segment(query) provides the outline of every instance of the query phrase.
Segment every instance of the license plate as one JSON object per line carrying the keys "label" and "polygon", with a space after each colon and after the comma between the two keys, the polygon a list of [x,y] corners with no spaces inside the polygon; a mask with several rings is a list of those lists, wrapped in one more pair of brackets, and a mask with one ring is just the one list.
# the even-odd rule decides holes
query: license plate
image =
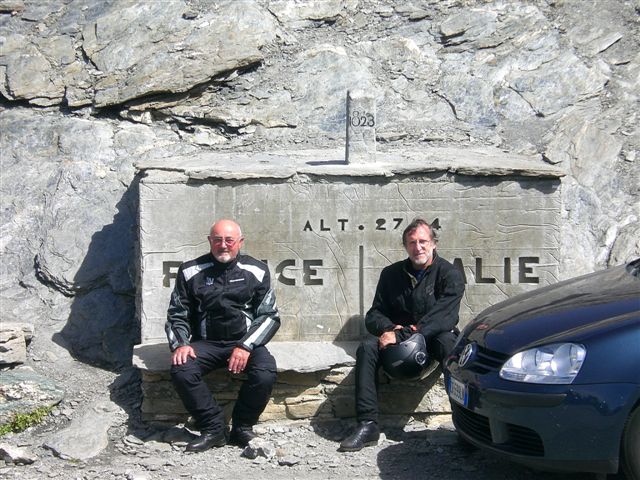
{"label": "license plate", "polygon": [[468,392],[467,385],[453,377],[450,377],[449,388],[449,395],[451,399],[462,405],[466,407],[468,404]]}

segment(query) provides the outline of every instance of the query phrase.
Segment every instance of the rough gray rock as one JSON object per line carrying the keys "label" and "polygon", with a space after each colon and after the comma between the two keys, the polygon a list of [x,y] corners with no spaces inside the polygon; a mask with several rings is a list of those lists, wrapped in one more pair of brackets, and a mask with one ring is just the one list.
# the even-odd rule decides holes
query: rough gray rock
{"label": "rough gray rock", "polygon": [[34,463],[37,459],[36,455],[30,451],[26,449],[17,447],[4,443],[0,443],[0,456],[5,462],[14,464],[19,465],[26,465]]}
{"label": "rough gray rock", "polygon": [[[133,302],[135,273],[133,263],[135,243],[136,187],[133,177],[133,166],[123,160],[140,148],[138,142],[152,134],[147,127],[113,128],[109,122],[62,117],[48,114],[32,116],[25,111],[12,109],[0,113],[3,129],[3,154],[0,159],[3,171],[2,198],[8,208],[2,212],[7,228],[3,229],[2,238],[5,250],[2,280],[3,308],[12,322],[50,318],[58,305],[67,307],[63,320],[69,320],[68,330],[82,320],[82,336],[69,339],[76,353],[96,362],[115,365],[127,365],[131,347],[136,340]],[[38,302],[26,300],[29,291],[37,294],[30,296]],[[63,299],[54,300],[50,292],[54,292]],[[74,298],[69,307],[65,298]],[[104,302],[90,301],[100,297]],[[90,331],[96,335],[87,340]]]}
{"label": "rough gray rock", "polygon": [[[68,9],[61,4],[38,15],[41,28],[20,26],[20,34],[7,37],[0,58],[0,73],[4,78],[0,91],[7,99],[26,100],[37,105],[54,105],[64,101],[74,107],[85,105],[108,106],[146,95],[163,92],[184,92],[222,73],[255,64],[263,58],[259,49],[274,38],[276,31],[272,17],[261,8],[248,3],[220,2],[212,9],[194,17],[189,15],[185,2],[178,0],[160,2],[138,3],[131,1],[97,3],[81,0]],[[84,13],[84,17],[70,21],[71,9]],[[37,2],[28,2],[22,16],[26,17]],[[44,4],[53,7],[54,3]]]}
{"label": "rough gray rock", "polygon": [[262,438],[257,437],[257,438],[252,439],[242,452],[242,456],[251,459],[255,459],[261,457],[267,460],[270,460],[276,456],[276,449],[274,445],[270,442]]}
{"label": "rough gray rock", "polygon": [[27,358],[27,350],[26,352],[27,343],[31,341],[34,332],[33,325],[27,324],[21,324],[9,322],[3,322],[0,326],[0,365],[22,364],[26,362]]}
{"label": "rough gray rock", "polygon": [[73,420],[69,426],[62,430],[57,432],[44,441],[44,447],[53,451],[55,455],[66,460],[84,460],[92,458],[100,454],[109,444],[108,430],[118,422],[118,416],[123,413],[117,405],[108,401],[100,401],[94,404],[87,406],[84,413]]}
{"label": "rough gray rock", "polygon": [[65,392],[58,384],[51,379],[38,374],[29,367],[20,367],[12,369],[0,371],[0,426],[11,422],[16,414],[29,414],[41,408],[49,408],[55,406],[64,398]]}

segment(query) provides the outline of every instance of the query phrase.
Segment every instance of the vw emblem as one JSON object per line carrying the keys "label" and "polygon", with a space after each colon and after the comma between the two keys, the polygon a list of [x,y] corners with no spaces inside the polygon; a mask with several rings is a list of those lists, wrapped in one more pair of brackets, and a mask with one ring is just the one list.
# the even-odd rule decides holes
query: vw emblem
{"label": "vw emblem", "polygon": [[460,367],[464,367],[473,357],[475,357],[477,347],[475,343],[468,343],[464,348],[459,358],[458,363]]}

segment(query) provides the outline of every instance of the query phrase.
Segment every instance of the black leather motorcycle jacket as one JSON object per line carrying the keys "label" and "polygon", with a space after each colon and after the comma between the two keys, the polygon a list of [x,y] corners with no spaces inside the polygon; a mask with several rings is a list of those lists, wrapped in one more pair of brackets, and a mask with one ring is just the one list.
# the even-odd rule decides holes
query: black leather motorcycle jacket
{"label": "black leather motorcycle jacket", "polygon": [[184,262],[179,268],[174,289],[172,293],[165,328],[171,350],[187,345],[196,340],[237,341],[237,345],[249,351],[256,346],[266,344],[273,336],[279,328],[280,324],[274,293],[270,286],[270,274],[266,265],[250,256],[241,254],[229,263],[220,263],[209,253],[190,261]]}
{"label": "black leather motorcycle jacket", "polygon": [[[381,273],[372,305],[365,317],[365,324],[368,331],[376,337],[394,329],[395,325],[409,326],[414,324],[418,332],[422,333],[427,341],[434,336],[442,332],[451,331],[456,327],[459,319],[459,308],[465,287],[462,275],[451,263],[440,257],[434,252],[433,262],[427,269],[419,282],[414,275],[411,263],[408,258],[385,267]],[[413,333],[409,328],[396,331],[397,341],[403,341]]]}

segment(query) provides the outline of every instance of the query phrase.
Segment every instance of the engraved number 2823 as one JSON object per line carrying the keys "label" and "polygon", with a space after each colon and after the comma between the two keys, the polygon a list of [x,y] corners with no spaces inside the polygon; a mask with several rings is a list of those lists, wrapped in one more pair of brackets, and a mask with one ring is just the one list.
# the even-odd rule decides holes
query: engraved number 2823
{"label": "engraved number 2823", "polygon": [[371,127],[375,126],[375,119],[373,114],[364,112],[353,111],[351,115],[349,121],[352,127],[365,127],[363,126]]}

